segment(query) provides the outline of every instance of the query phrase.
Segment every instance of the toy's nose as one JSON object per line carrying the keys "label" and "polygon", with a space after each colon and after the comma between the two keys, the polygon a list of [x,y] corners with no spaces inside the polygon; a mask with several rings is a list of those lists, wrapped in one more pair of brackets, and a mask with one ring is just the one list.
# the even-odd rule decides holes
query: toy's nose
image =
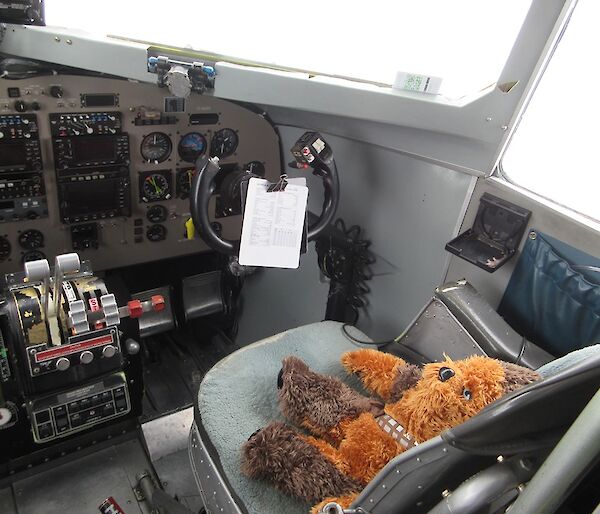
{"label": "toy's nose", "polygon": [[455,372],[450,368],[446,367],[442,367],[439,371],[439,380],[443,382],[447,381],[455,375]]}
{"label": "toy's nose", "polygon": [[283,369],[282,367],[278,374],[277,381],[277,388],[280,389],[283,387]]}

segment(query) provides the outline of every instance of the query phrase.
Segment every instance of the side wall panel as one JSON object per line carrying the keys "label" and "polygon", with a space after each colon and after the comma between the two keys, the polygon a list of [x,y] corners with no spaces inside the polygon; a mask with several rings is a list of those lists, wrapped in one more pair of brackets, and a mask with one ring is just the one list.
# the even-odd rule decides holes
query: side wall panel
{"label": "side wall panel", "polygon": [[[598,224],[559,206],[551,205],[550,202],[497,179],[479,179],[475,189],[460,232],[472,226],[478,209],[481,196],[486,192],[528,209],[532,212],[528,227],[520,244],[520,250],[525,243],[528,233],[532,229],[545,233],[596,258],[600,258],[600,241],[598,237]],[[495,308],[499,305],[519,257],[518,253],[513,258],[497,271],[491,274],[455,256],[451,257],[447,278],[451,281],[466,277]]]}
{"label": "side wall panel", "polygon": [[[465,204],[475,180],[470,176],[417,160],[385,148],[324,134],[333,149],[341,179],[342,195],[338,214],[349,224],[359,224],[372,242],[377,261],[373,267],[374,275],[370,283],[369,308],[361,315],[359,326],[374,339],[389,338],[401,332],[417,313],[445,274],[448,258],[443,246],[456,232],[462,218]],[[247,281],[244,296],[244,313],[240,323],[240,343],[244,344],[286,328],[320,320],[324,316],[328,285],[320,281],[315,254],[302,256],[300,270],[265,270]],[[289,149],[303,130],[285,126],[280,128],[285,152]],[[311,180],[311,204],[313,210],[320,208],[320,181]],[[272,320],[260,327],[265,316]]]}

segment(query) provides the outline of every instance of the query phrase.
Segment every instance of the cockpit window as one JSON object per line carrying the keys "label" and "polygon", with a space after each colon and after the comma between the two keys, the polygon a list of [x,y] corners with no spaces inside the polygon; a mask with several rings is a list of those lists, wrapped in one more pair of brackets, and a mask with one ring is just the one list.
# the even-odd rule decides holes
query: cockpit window
{"label": "cockpit window", "polygon": [[530,5],[530,0],[462,0],[451,2],[444,0],[394,1],[377,0],[357,2],[336,0],[300,3],[277,0],[210,2],[195,2],[188,0],[104,0],[100,2],[82,2],[78,0],[46,0],[46,24],[196,50],[231,57],[233,61],[246,61],[362,80],[391,86],[398,71],[443,78],[440,94],[452,99],[475,93],[497,81]]}
{"label": "cockpit window", "polygon": [[599,134],[597,127],[600,116],[600,103],[596,89],[600,84],[600,73],[597,67],[588,59],[600,45],[597,21],[600,17],[600,3],[595,0],[580,0],[573,12],[572,17],[506,151],[501,164],[501,173],[510,181],[558,203],[600,221],[600,169],[598,156]]}

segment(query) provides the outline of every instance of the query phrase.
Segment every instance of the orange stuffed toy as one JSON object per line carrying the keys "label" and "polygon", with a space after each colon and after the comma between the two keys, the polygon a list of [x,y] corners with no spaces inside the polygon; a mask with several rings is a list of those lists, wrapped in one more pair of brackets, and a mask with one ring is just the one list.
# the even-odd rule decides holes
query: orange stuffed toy
{"label": "orange stuffed toy", "polygon": [[278,379],[279,401],[282,412],[288,419],[312,433],[310,437],[282,423],[273,423],[253,434],[243,448],[242,471],[249,476],[269,480],[281,491],[313,503],[313,514],[317,514],[326,503],[333,501],[347,508],[368,482],[396,455],[465,421],[476,414],[487,405],[509,392],[539,379],[539,374],[526,368],[486,357],[475,356],[462,360],[427,364],[421,369],[393,355],[370,349],[361,349],[343,354],[342,363],[347,372],[357,375],[367,390],[378,395],[385,403],[361,395],[336,378],[312,372],[305,363],[295,357],[285,358]]}

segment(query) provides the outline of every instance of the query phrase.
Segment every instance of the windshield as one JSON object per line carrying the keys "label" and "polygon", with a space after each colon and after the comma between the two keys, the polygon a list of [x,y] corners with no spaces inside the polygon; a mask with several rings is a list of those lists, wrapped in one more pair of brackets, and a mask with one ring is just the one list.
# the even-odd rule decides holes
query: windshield
{"label": "windshield", "polygon": [[157,1],[153,0],[104,0],[100,2],[84,2],[80,0],[46,0],[46,24],[66,27],[104,35],[115,35],[132,39],[218,54],[238,59],[370,81],[387,85],[392,84],[398,71],[443,78],[441,93],[452,99],[479,91],[495,82],[505,63],[531,2],[516,0],[459,0],[452,2],[445,0],[347,2],[333,0],[317,3],[235,0],[224,2],[192,2],[188,0]]}

